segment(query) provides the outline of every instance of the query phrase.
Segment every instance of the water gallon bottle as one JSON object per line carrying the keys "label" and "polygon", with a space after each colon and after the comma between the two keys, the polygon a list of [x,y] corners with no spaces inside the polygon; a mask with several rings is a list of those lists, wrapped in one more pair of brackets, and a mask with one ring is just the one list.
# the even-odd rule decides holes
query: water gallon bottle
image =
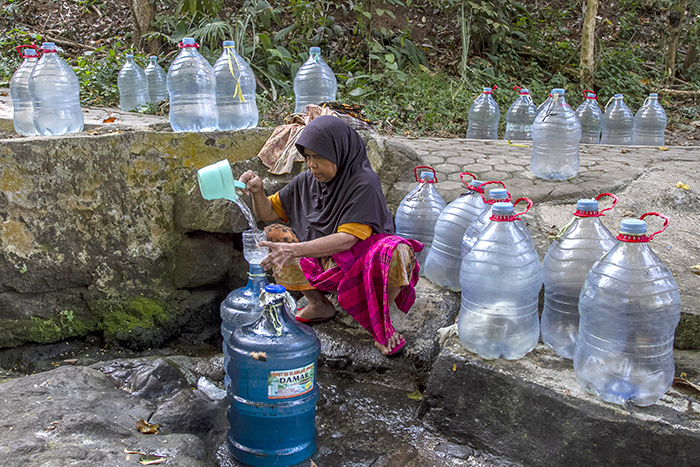
{"label": "water gallon bottle", "polygon": [[76,75],[72,68],[58,55],[55,43],[45,42],[42,46],[42,55],[29,78],[29,92],[32,97],[34,125],[39,134],[44,136],[61,135],[82,131],[84,123],[83,113],[80,104],[80,86]]}
{"label": "water gallon bottle", "polygon": [[[489,191],[489,199],[485,201],[486,207],[464,232],[461,243],[462,260],[469,252],[476,242],[479,236],[485,228],[491,221],[493,204],[497,202],[511,202],[511,194],[504,189],[497,188]],[[512,221],[516,228],[520,230],[524,237],[534,246],[534,241],[525,223],[521,219],[517,218]],[[514,204],[528,200],[525,198],[519,198]],[[486,182],[482,187],[491,183],[503,183],[494,181],[495,182]]]}
{"label": "water gallon bottle", "polygon": [[[415,180],[420,183],[404,197],[397,209],[395,217],[395,227],[396,235],[409,239],[413,239],[423,243],[425,248],[417,256],[418,263],[422,266],[428,254],[433,240],[435,225],[440,214],[447,204],[434,186],[437,181],[434,169],[427,166],[419,166],[414,169]],[[422,171],[419,179],[417,169],[428,169],[433,172]]]}
{"label": "water gallon bottle", "polygon": [[583,103],[577,108],[576,113],[582,128],[580,143],[585,144],[599,144],[601,131],[603,114],[600,109],[597,102],[597,96],[595,92],[588,90],[583,91],[585,99]]}
{"label": "water gallon bottle", "polygon": [[[482,233],[473,248],[463,260],[460,276],[462,291],[461,306],[458,318],[458,332],[460,340],[467,349],[486,359],[494,359],[502,356],[507,359],[517,359],[523,357],[537,345],[539,336],[538,300],[543,278],[542,266],[537,253],[529,242],[513,224],[513,220],[523,213],[513,214],[513,205],[509,203],[494,203],[492,221]],[[527,199],[528,207],[525,213],[533,204]]]}
{"label": "water gallon bottle", "polygon": [[566,180],[577,175],[579,168],[579,142],[581,138],[581,125],[575,113],[566,101],[564,95],[564,89],[556,88],[552,90],[552,101],[539,112],[533,125],[533,150],[530,165],[531,172],[537,177],[552,180]]}
{"label": "water gallon bottle", "polygon": [[24,60],[12,76],[10,83],[10,92],[13,103],[13,123],[15,131],[22,136],[31,136],[39,134],[34,125],[32,99],[29,90],[29,80],[31,73],[38,62],[39,56],[34,46],[18,46],[17,51]]}
{"label": "water gallon bottle", "polygon": [[[675,329],[680,319],[680,295],[673,275],[650,248],[648,242],[668,226],[668,217],[655,213],[646,213],[639,219],[626,219],[622,221],[617,244],[592,267],[584,283],[579,300],[580,325],[579,334],[574,353],[574,372],[583,389],[609,402],[622,405],[629,401],[638,406],[653,405],[671,386],[674,376],[673,346]],[[665,219],[663,229],[647,237],[647,223],[641,219],[651,214]]]}
{"label": "water gallon bottle", "polygon": [[634,124],[634,117],[632,112],[624,102],[624,98],[622,94],[615,94],[606,106],[603,118],[601,144],[618,145],[632,145],[632,136]]}
{"label": "water gallon bottle", "polygon": [[181,51],[172,63],[167,74],[167,84],[170,102],[169,119],[173,132],[202,132],[213,131],[218,128],[218,111],[216,105],[216,80],[213,69],[207,61],[197,50],[198,46],[192,38],[184,38],[180,45]]}
{"label": "water gallon bottle", "polygon": [[216,91],[217,107],[219,114],[219,129],[224,130],[236,130],[256,127],[258,122],[258,109],[256,103],[256,82],[254,74],[250,66],[236,51],[234,41],[223,41],[223,53],[214,65],[214,71],[216,78]]}
{"label": "water gallon bottle", "polygon": [[664,145],[664,133],[667,123],[667,117],[665,112],[658,100],[658,94],[652,92],[635,115],[632,142],[633,145],[653,146],[659,147]]}
{"label": "water gallon bottle", "polygon": [[552,94],[549,94],[547,99],[544,101],[538,106],[537,107],[537,112],[538,114],[544,109],[548,107],[552,99]]}
{"label": "water gallon bottle", "polygon": [[228,341],[228,352],[231,358],[227,368],[231,381],[227,389],[230,404],[227,414],[230,425],[228,433],[228,447],[234,458],[246,464],[254,466],[289,466],[299,463],[311,456],[316,449],[315,406],[319,396],[319,389],[316,381],[317,359],[320,352],[320,342],[312,328],[294,321],[285,309],[285,287],[278,285],[267,285],[260,297],[263,308],[262,314],[256,321],[235,330]]}
{"label": "water gallon bottle", "polygon": [[497,85],[492,88],[484,87],[482,93],[474,102],[470,108],[468,118],[468,127],[466,135],[466,139],[485,139],[494,140],[498,139],[498,126],[500,119],[500,110],[492,95],[492,91],[496,89]]}
{"label": "water gallon bottle", "polygon": [[506,115],[506,130],[504,139],[509,140],[532,140],[532,126],[537,115],[537,109],[530,95],[528,90],[516,86],[512,89],[519,91],[519,96],[509,108]]}
{"label": "water gallon bottle", "polygon": [[164,100],[168,100],[169,96],[167,86],[167,77],[166,73],[158,63],[156,56],[149,56],[149,62],[144,71],[148,80],[149,102],[157,104]]}
{"label": "water gallon bottle", "polygon": [[[561,357],[572,359],[578,333],[579,321],[578,305],[580,292],[586,277],[593,264],[612,248],[616,243],[613,235],[600,221],[600,216],[617,204],[617,196],[604,192],[595,199],[582,199],[578,201],[574,220],[570,223],[561,236],[552,243],[543,261],[544,277],[544,305],[541,320],[542,340]],[[599,198],[606,196],[614,198],[612,206],[599,211]]]}
{"label": "water gallon bottle", "polygon": [[148,109],[149,94],[148,79],[144,71],[134,60],[133,54],[127,54],[125,57],[125,62],[119,72],[117,81],[120,98],[120,108],[125,111],[142,111]]}
{"label": "water gallon bottle", "polygon": [[306,111],[306,106],[310,104],[318,105],[324,102],[336,101],[337,82],[336,78],[332,70],[321,57],[319,47],[311,47],[309,50],[309,56],[305,63],[299,69],[294,79],[295,107],[294,113],[301,113]]}
{"label": "water gallon bottle", "polygon": [[466,229],[487,206],[482,196],[484,189],[474,175],[464,171],[459,175],[464,184],[464,175],[468,175],[474,178],[467,186],[467,193],[463,194],[445,207],[440,214],[435,225],[434,236],[431,248],[425,260],[422,270],[424,275],[435,284],[457,291],[461,290],[459,283],[459,272],[462,260],[461,247],[462,238]]}

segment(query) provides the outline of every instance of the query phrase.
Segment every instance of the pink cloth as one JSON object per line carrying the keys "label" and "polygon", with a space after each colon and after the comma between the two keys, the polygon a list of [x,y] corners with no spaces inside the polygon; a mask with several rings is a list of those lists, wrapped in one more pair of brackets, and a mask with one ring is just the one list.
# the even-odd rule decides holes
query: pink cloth
{"label": "pink cloth", "polygon": [[[410,240],[389,234],[374,234],[365,240],[357,242],[350,250],[332,255],[338,266],[325,271],[317,258],[302,258],[300,262],[302,270],[312,286],[326,292],[338,292],[339,305],[348,312],[354,319],[371,333],[376,341],[382,345],[386,344],[395,331],[391,323],[387,289],[389,267],[394,250],[401,242],[410,245],[416,253],[422,251],[423,244],[414,240]],[[415,285],[418,280],[419,266],[417,262],[408,286],[403,287],[396,300],[397,307],[406,314],[415,301]]]}

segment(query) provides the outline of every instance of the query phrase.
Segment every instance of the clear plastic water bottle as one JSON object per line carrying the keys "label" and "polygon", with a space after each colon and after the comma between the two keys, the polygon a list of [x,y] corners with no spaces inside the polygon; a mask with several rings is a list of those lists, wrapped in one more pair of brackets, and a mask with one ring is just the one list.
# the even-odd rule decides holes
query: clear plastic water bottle
{"label": "clear plastic water bottle", "polygon": [[125,62],[119,72],[117,81],[120,97],[120,108],[125,111],[142,111],[148,109],[149,94],[148,79],[143,69],[135,62],[133,54],[125,54]]}
{"label": "clear plastic water bottle", "polygon": [[504,140],[532,140],[532,126],[537,115],[537,109],[530,95],[528,90],[516,86],[512,89],[519,91],[519,96],[509,108],[506,115],[506,128]]}
{"label": "clear plastic water bottle", "polygon": [[585,144],[599,144],[601,131],[603,114],[600,109],[597,102],[597,96],[595,92],[588,90],[583,91],[585,99],[583,103],[577,108],[576,113],[582,128],[580,143]]}
{"label": "clear plastic water bottle", "polygon": [[[492,206],[498,202],[511,202],[511,194],[504,189],[493,189],[489,191],[489,199],[485,201],[486,207],[479,215],[469,226],[466,230],[462,238],[461,245],[462,259],[468,254],[487,225],[491,222],[492,212]],[[525,223],[521,219],[517,218],[512,221],[514,225],[530,243],[534,246],[534,241]],[[512,203],[515,205],[522,201],[529,201],[525,198],[521,198]],[[501,182],[488,182],[485,184],[492,183],[503,183]]]}
{"label": "clear plastic water bottle", "polygon": [[467,228],[487,206],[482,197],[484,190],[481,182],[475,179],[474,175],[464,171],[460,176],[464,182],[463,175],[468,175],[474,178],[467,186],[468,191],[447,205],[440,214],[435,225],[434,236],[430,250],[421,269],[424,275],[435,284],[457,291],[461,290],[459,282],[459,272],[462,259],[461,244],[464,233]]}
{"label": "clear plastic water bottle", "polygon": [[[22,63],[15,72],[12,77],[10,83],[10,92],[13,103],[13,123],[15,131],[19,134],[25,136],[31,136],[39,134],[34,126],[32,98],[29,89],[29,79],[31,74],[39,60],[39,56],[36,50],[33,46],[21,46],[16,49],[24,59]],[[23,54],[22,49],[25,49]]]}
{"label": "clear plastic water bottle", "polygon": [[80,86],[76,75],[72,68],[58,55],[55,43],[45,42],[42,46],[42,55],[31,74],[29,80],[29,91],[32,98],[34,125],[39,134],[44,136],[61,135],[82,131],[84,123],[84,119],[80,103]]}
{"label": "clear plastic water bottle", "polygon": [[[486,228],[470,252],[463,260],[460,275],[462,290],[461,306],[458,319],[458,332],[461,343],[470,351],[479,354],[482,358],[493,359],[502,356],[507,359],[519,359],[536,347],[539,337],[538,299],[543,279],[542,266],[537,253],[529,242],[513,224],[513,220],[523,213],[513,214],[513,205],[509,203],[494,203],[492,221]],[[528,200],[528,210],[533,202]]]}
{"label": "clear plastic water bottle", "polygon": [[[646,213],[639,219],[626,219],[622,221],[617,244],[591,268],[582,288],[579,303],[580,320],[579,334],[574,353],[574,369],[577,379],[584,390],[600,397],[607,402],[623,405],[629,401],[638,406],[653,405],[671,386],[674,376],[673,346],[675,329],[680,319],[680,294],[672,273],[649,247],[649,241],[658,233],[663,232],[668,224],[668,217],[655,213]],[[651,214],[665,219],[663,229],[647,237],[647,224],[642,219]]]}
{"label": "clear plastic water bottle", "polygon": [[564,89],[556,88],[552,90],[552,101],[539,112],[533,125],[533,149],[530,166],[531,171],[536,177],[552,180],[566,180],[577,175],[579,168],[579,142],[581,138],[581,125],[575,113],[566,101],[564,95]]}
{"label": "clear plastic water bottle", "polygon": [[664,145],[665,140],[664,133],[667,123],[667,116],[664,109],[659,102],[657,93],[651,93],[642,106],[635,114],[632,143],[633,145],[654,146],[659,147]]}
{"label": "clear plastic water bottle", "polygon": [[214,70],[216,78],[216,87],[217,107],[219,114],[219,129],[224,130],[236,130],[256,127],[258,122],[258,109],[256,103],[256,86],[255,75],[246,61],[236,52],[234,41],[223,41],[223,53],[214,65]]}
{"label": "clear plastic water bottle", "polygon": [[[413,239],[423,243],[425,248],[417,256],[418,263],[422,267],[429,252],[433,240],[435,225],[440,214],[447,204],[434,186],[437,181],[435,170],[427,166],[419,166],[414,169],[415,178],[419,184],[404,197],[397,209],[395,217],[395,225],[396,235],[409,239]],[[419,179],[417,169],[429,169],[433,172],[422,171]]]}
{"label": "clear plastic water bottle", "polygon": [[491,92],[497,88],[497,85],[492,88],[484,87],[482,93],[474,102],[470,108],[468,118],[468,127],[466,135],[466,139],[483,139],[494,140],[498,139],[498,126],[500,119],[500,109],[493,97]]}
{"label": "clear plastic water bottle", "polygon": [[198,46],[192,38],[184,38],[180,45],[181,51],[172,63],[167,74],[167,84],[170,102],[169,118],[172,129],[176,132],[202,132],[213,131],[218,128],[218,112],[216,104],[216,81],[213,68],[197,50]]}
{"label": "clear plastic water bottle", "polygon": [[602,129],[601,144],[616,145],[631,145],[634,123],[634,117],[632,112],[624,101],[624,96],[616,93],[606,106],[603,118]]}
{"label": "clear plastic water bottle", "polygon": [[309,50],[309,56],[305,63],[299,69],[294,79],[295,107],[294,113],[301,113],[306,111],[306,106],[310,104],[318,105],[323,102],[336,101],[337,83],[336,78],[332,70],[321,57],[319,47],[311,47]]}
{"label": "clear plastic water bottle", "polygon": [[[572,360],[579,327],[579,315],[578,308],[580,292],[589,270],[597,261],[615,245],[615,237],[600,221],[600,216],[617,204],[617,197],[608,193],[603,193],[595,199],[582,199],[578,201],[574,220],[569,225],[559,239],[555,240],[549,248],[543,262],[544,276],[544,305],[541,320],[542,340],[559,355]],[[599,198],[609,196],[613,198],[612,206],[599,211]]]}
{"label": "clear plastic water bottle", "polygon": [[144,71],[148,80],[149,102],[157,104],[164,100],[168,100],[169,96],[167,86],[167,77],[166,73],[158,63],[157,56],[149,56],[149,62]]}
{"label": "clear plastic water bottle", "polygon": [[538,114],[544,109],[548,107],[552,99],[552,94],[549,94],[547,99],[537,106],[537,114]]}
{"label": "clear plastic water bottle", "polygon": [[[262,306],[259,299],[260,294],[264,288],[268,285],[267,276],[259,264],[249,264],[248,282],[245,287],[239,288],[230,292],[220,306],[220,315],[222,320],[221,331],[223,338],[224,368],[227,369],[230,359],[227,348],[228,339],[235,330],[253,322],[259,318],[262,312]],[[226,387],[228,387],[230,379],[226,371],[225,382]]]}

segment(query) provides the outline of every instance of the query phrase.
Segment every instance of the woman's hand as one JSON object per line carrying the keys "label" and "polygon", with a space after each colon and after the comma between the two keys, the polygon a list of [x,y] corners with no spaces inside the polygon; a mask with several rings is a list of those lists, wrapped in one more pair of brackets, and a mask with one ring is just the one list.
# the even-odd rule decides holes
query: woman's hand
{"label": "woman's hand", "polygon": [[264,192],[263,182],[261,178],[254,172],[252,170],[248,170],[240,176],[239,181],[246,184],[246,189],[242,190],[244,194],[249,195],[261,192]]}
{"label": "woman's hand", "polygon": [[269,248],[270,252],[261,262],[260,265],[264,270],[272,269],[274,274],[278,273],[287,261],[295,257],[295,246],[301,245],[298,243],[285,243],[265,241],[259,243],[260,246]]}

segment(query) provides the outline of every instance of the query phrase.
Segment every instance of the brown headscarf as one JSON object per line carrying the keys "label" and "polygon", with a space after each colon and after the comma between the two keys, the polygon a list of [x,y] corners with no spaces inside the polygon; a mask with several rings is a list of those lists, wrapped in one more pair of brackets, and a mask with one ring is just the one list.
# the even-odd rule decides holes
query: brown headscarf
{"label": "brown headscarf", "polygon": [[308,241],[335,233],[340,225],[350,223],[358,223],[370,226],[374,233],[394,233],[392,217],[383,194],[379,178],[373,170],[367,157],[365,145],[360,135],[339,118],[332,116],[320,116],[309,123],[296,141],[296,146],[301,154],[307,148],[337,165],[337,173],[329,183],[318,182],[308,170],[298,175],[278,193],[282,206],[290,221],[292,229],[301,241]]}

